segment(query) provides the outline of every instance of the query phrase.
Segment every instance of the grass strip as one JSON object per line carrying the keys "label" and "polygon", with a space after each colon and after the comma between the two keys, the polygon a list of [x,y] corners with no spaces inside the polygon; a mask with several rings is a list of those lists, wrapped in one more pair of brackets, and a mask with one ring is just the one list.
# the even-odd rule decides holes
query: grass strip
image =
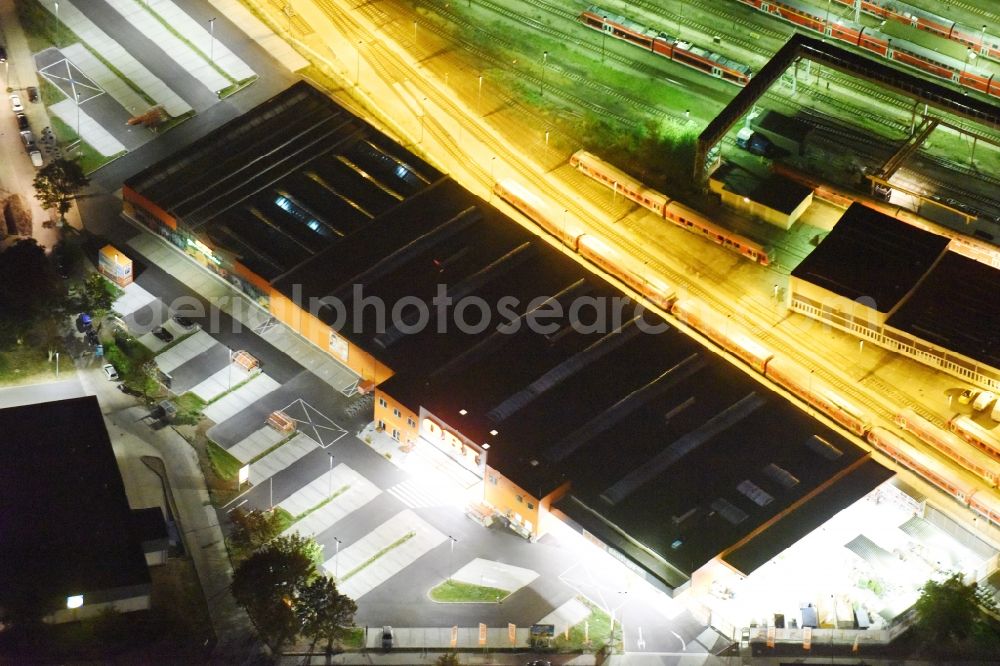
{"label": "grass strip", "polygon": [[582,596],[576,598],[590,610],[588,617],[569,628],[569,639],[564,632],[559,633],[554,637],[553,644],[558,651],[576,651],[588,647],[596,651],[611,642],[613,650],[617,651],[621,640],[620,625],[615,622],[615,636],[611,638],[611,616]]}
{"label": "grass strip", "polygon": [[380,550],[367,560],[354,568],[340,578],[339,582],[344,582],[370,565],[390,551],[400,546],[407,541],[415,536],[415,531],[410,531],[396,541]]}
{"label": "grass strip", "polygon": [[276,516],[276,521],[278,525],[278,534],[281,534],[296,522],[296,518],[291,515],[287,510],[276,506],[274,509]]}
{"label": "grass strip", "polygon": [[430,598],[435,601],[445,603],[474,602],[485,602],[496,603],[510,595],[510,591],[492,587],[477,585],[449,579],[430,590]]}
{"label": "grass strip", "polygon": [[206,451],[214,472],[221,479],[228,481],[235,479],[237,477],[239,470],[243,467],[243,463],[230,454],[224,449],[213,441],[208,440],[206,446]]}
{"label": "grass strip", "polygon": [[219,99],[224,99],[248,86],[257,80],[258,76],[255,75],[234,83],[217,92]]}
{"label": "grass strip", "polygon": [[276,443],[250,460],[247,464],[252,464],[258,461],[270,453],[287,443],[297,435],[297,431],[292,433],[284,437]]}
{"label": "grass strip", "polygon": [[[75,130],[60,118],[54,114],[50,116],[51,127],[60,145],[64,147],[78,140],[80,141],[73,148],[71,152],[77,155],[82,169],[87,174],[91,173],[111,161],[125,154],[128,151],[122,151],[111,156],[104,156],[85,141],[80,140]],[[64,157],[70,157],[67,152],[64,148]]]}
{"label": "grass strip", "polygon": [[306,511],[294,517],[294,522],[300,521],[312,513],[320,509],[328,504],[348,490],[350,488],[350,484],[345,484],[334,493]]}
{"label": "grass strip", "polygon": [[208,404],[213,404],[227,395],[237,390],[256,378],[258,373],[256,373],[235,385],[234,385],[222,393],[214,397],[206,403]]}

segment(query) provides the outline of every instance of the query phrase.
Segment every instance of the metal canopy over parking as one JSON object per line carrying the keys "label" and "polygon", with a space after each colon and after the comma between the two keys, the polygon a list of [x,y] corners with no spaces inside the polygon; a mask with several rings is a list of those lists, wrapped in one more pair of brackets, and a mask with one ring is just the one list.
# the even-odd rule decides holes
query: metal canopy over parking
{"label": "metal canopy over parking", "polygon": [[709,152],[785,71],[793,62],[803,58],[848,74],[878,83],[888,89],[908,96],[931,107],[945,111],[1000,131],[1000,107],[990,102],[901,70],[866,56],[857,54],[822,40],[795,33],[751,81],[709,124],[698,137],[694,166],[694,177],[697,182],[703,182],[707,175],[707,157]]}

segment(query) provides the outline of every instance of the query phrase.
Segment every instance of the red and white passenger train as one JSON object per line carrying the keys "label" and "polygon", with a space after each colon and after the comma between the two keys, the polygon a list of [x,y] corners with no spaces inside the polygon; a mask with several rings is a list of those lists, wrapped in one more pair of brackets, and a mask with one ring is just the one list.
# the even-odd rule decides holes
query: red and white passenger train
{"label": "red and white passenger train", "polygon": [[[728,320],[695,298],[678,299],[675,289],[655,278],[646,277],[642,266],[593,234],[568,224],[564,215],[558,221],[551,207],[539,196],[515,181],[505,180],[494,185],[494,192],[551,235],[601,269],[625,283],[652,303],[669,312],[774,382],[800,398],[901,464],[912,470],[977,513],[1000,525],[1000,496],[995,490],[1000,474],[996,462],[979,451],[969,448],[949,433],[940,430],[908,409],[896,416],[896,423],[916,435],[931,447],[982,478],[982,483],[970,482],[948,465],[924,453],[891,431],[873,425],[869,415],[820,380],[814,380],[813,373],[795,362],[776,354],[765,346],[742,333],[739,326],[730,326]],[[655,204],[655,192],[636,189],[637,195],[642,194]],[[959,416],[948,425],[953,429],[967,427]],[[983,431],[978,437],[989,435]]]}
{"label": "red and white passenger train", "polygon": [[769,250],[758,243],[717,225],[697,212],[640,183],[621,171],[586,151],[580,150],[572,155],[570,162],[577,170],[613,189],[617,192],[680,227],[703,236],[724,247],[765,266],[770,264]]}
{"label": "red and white passenger train", "polygon": [[995,81],[992,73],[974,66],[969,62],[947,56],[905,40],[890,37],[876,30],[846,19],[836,18],[827,19],[826,12],[799,0],[738,0],[743,3],[763,12],[840,41],[851,44],[882,57],[920,70],[935,76],[991,96],[1000,97],[1000,80]]}
{"label": "red and white passenger train", "polygon": [[686,66],[690,67],[737,85],[746,86],[753,73],[748,66],[676,38],[657,30],[640,24],[628,18],[592,5],[579,16],[579,20],[588,26],[603,33],[633,44]]}
{"label": "red and white passenger train", "polygon": [[[985,25],[981,28],[974,28],[957,23],[949,19],[911,5],[894,0],[860,0],[861,11],[867,14],[907,25],[959,43],[972,50],[978,55],[1000,60],[1000,39],[986,32]],[[839,4],[854,9],[857,0],[833,0]]]}

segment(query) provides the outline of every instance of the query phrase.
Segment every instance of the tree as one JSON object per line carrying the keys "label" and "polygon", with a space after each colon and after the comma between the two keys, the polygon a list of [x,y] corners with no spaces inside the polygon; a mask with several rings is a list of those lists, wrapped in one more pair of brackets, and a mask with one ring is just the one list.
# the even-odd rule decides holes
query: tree
{"label": "tree", "polygon": [[34,178],[35,195],[45,210],[56,208],[60,215],[60,221],[65,223],[65,215],[69,210],[77,192],[88,185],[89,181],[78,161],[59,158],[53,161],[40,169]]}
{"label": "tree", "polygon": [[114,301],[114,297],[108,288],[105,277],[98,273],[91,273],[86,278],[83,285],[84,309],[98,317],[101,318],[110,311]]}
{"label": "tree", "polygon": [[437,666],[460,666],[458,654],[454,652],[447,652],[440,655],[435,662]]}
{"label": "tree", "polygon": [[961,573],[954,573],[942,582],[928,581],[922,588],[914,607],[916,614],[915,629],[925,642],[937,648],[953,646],[974,635],[984,636],[993,634],[990,618],[986,611],[995,612],[995,605],[987,593],[974,582],[965,584]]}
{"label": "tree", "polygon": [[247,610],[263,640],[269,645],[275,654],[279,654],[283,645],[297,634],[301,626],[300,620],[294,611],[296,600],[317,574],[314,558],[315,541],[296,535],[279,537],[262,546],[236,567],[230,589],[237,602]]}
{"label": "tree", "polygon": [[241,560],[279,535],[281,526],[280,518],[277,512],[256,510],[246,511],[237,509],[229,515],[233,528],[228,537],[228,541],[234,560]]}
{"label": "tree", "polygon": [[328,654],[332,652],[334,642],[345,635],[348,627],[352,626],[354,615],[357,610],[357,605],[351,598],[339,593],[333,580],[329,576],[319,575],[300,592],[295,605],[295,611],[301,625],[301,634],[312,639],[314,644],[321,639],[326,639],[327,643],[326,649]]}
{"label": "tree", "polygon": [[20,239],[0,254],[0,335],[0,348],[9,345],[14,339],[22,336],[32,327],[39,315],[44,313],[58,302],[53,278],[43,248],[33,239]]}

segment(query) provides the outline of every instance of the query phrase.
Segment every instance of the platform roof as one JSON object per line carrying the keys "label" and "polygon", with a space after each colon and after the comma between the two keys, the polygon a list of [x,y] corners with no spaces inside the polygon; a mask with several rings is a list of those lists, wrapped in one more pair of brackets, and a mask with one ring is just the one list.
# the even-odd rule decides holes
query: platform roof
{"label": "platform roof", "polygon": [[4,409],[0,410],[0,433],[4,433],[0,453],[0,535],[0,604],[36,599],[64,606],[68,595],[93,593],[151,583],[143,551],[136,534],[121,475],[116,461],[97,399],[92,396]]}
{"label": "platform roof", "polygon": [[212,245],[225,250],[266,280],[272,280],[347,236],[441,176],[435,169],[357,119],[315,88],[300,82],[127,181],[125,185],[158,205]]}
{"label": "platform roof", "polygon": [[930,271],[926,277],[901,306],[887,321],[887,325],[922,340],[958,353],[993,368],[1000,368],[1000,309],[995,305],[1000,294],[1000,270],[953,252],[949,252]]}
{"label": "platform roof", "polygon": [[948,238],[922,230],[855,202],[844,214],[824,240],[792,272],[792,276],[849,299],[872,299],[864,302],[880,313],[891,312],[947,251]]}

